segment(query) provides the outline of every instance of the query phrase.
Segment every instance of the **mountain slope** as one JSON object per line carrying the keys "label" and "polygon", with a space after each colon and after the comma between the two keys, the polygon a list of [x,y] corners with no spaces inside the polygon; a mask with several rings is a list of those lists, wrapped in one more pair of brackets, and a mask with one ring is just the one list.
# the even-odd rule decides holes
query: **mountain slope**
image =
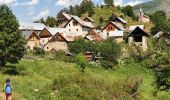
{"label": "mountain slope", "polygon": [[149,13],[153,13],[158,10],[162,10],[166,12],[169,17],[170,17],[170,5],[169,7],[170,3],[170,0],[155,0],[148,2],[136,5],[135,7],[134,5],[134,10],[137,15],[138,13],[140,8],[143,8],[145,12],[146,13],[151,14]]}

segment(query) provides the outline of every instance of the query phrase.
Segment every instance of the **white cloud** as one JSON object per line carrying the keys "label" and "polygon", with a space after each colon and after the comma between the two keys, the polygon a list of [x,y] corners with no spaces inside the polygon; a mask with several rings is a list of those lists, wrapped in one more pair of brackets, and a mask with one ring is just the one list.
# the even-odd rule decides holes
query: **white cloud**
{"label": "white cloud", "polygon": [[25,6],[25,5],[28,6],[33,6],[38,4],[39,2],[39,0],[32,0],[27,2],[22,2],[18,5]]}
{"label": "white cloud", "polygon": [[8,5],[16,2],[18,0],[0,0],[0,4],[7,4]]}
{"label": "white cloud", "polygon": [[57,1],[56,5],[59,6],[67,7],[71,5],[79,4],[84,0],[57,0]]}
{"label": "white cloud", "polygon": [[41,11],[37,16],[32,19],[34,20],[39,20],[40,19],[48,16],[50,12],[49,9],[48,9]]}
{"label": "white cloud", "polygon": [[115,0],[114,3],[115,6],[123,6],[123,0]]}
{"label": "white cloud", "polygon": [[125,7],[127,5],[133,6],[144,2],[141,0],[134,0],[136,1],[131,1],[126,4],[125,3]]}

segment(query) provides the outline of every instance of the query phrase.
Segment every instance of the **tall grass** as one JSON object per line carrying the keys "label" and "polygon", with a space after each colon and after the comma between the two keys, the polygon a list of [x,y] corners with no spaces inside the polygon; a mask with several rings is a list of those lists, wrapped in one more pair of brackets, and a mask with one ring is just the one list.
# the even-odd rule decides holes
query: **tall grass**
{"label": "tall grass", "polygon": [[[23,100],[23,98],[30,100],[71,100],[69,99],[80,100],[85,99],[90,100],[97,99],[95,100],[122,99],[129,100],[133,99],[146,100],[153,100],[158,99],[158,100],[162,97],[166,98],[168,93],[164,92],[157,92],[155,96],[154,94],[156,90],[154,84],[154,73],[150,70],[146,69],[146,68],[135,63],[126,64],[122,64],[116,71],[110,70],[106,70],[100,67],[94,67],[90,66],[86,69],[84,73],[81,73],[78,68],[75,67],[75,64],[71,63],[67,63],[58,61],[40,60],[23,60],[14,66],[19,69],[22,68],[17,75],[13,75],[3,74],[3,71],[0,71],[0,90],[2,90],[4,83],[5,78],[11,78],[12,80],[13,88],[16,100]],[[135,90],[136,88],[138,93],[134,96],[132,96]],[[136,85],[137,82],[140,85]]]}

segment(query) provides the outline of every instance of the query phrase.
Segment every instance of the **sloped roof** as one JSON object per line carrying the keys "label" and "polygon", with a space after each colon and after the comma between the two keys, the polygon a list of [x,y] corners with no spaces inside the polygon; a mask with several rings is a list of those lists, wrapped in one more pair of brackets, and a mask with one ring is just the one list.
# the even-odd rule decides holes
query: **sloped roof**
{"label": "sloped roof", "polygon": [[130,25],[129,31],[133,31],[134,29],[138,27],[142,29],[143,31],[144,29],[144,25],[132,25],[131,27]]}
{"label": "sloped roof", "polygon": [[162,33],[164,32],[160,31],[152,38],[158,38],[162,36],[164,34]]}
{"label": "sloped roof", "polygon": [[123,37],[124,36],[124,32],[122,31],[110,31],[109,33],[109,37]]}
{"label": "sloped roof", "polygon": [[21,22],[19,23],[20,25],[19,29],[22,30],[43,30],[46,26],[44,24],[40,23],[29,23]]}
{"label": "sloped roof", "polygon": [[130,32],[127,36],[128,38],[130,35],[137,36],[149,36],[149,34],[144,31],[144,30],[137,26],[134,30]]}
{"label": "sloped roof", "polygon": [[53,35],[54,35],[59,32],[60,33],[62,33],[66,31],[66,29],[64,28],[45,28]]}
{"label": "sloped roof", "polygon": [[124,31],[125,30],[124,27],[120,26],[114,22],[112,21],[111,21],[107,23],[103,29],[103,30],[107,27],[109,23],[111,23],[115,26],[120,30]]}
{"label": "sloped roof", "polygon": [[72,15],[72,18],[70,20],[65,26],[65,28],[68,24],[69,23],[70,23],[71,20],[75,20],[81,25],[85,27],[92,28],[94,28],[93,24],[90,22],[86,22],[82,20],[77,16]]}
{"label": "sloped roof", "polygon": [[90,28],[94,28],[94,27],[90,22],[86,22],[82,20],[77,16],[72,16],[72,18],[79,22],[82,26],[89,27]]}
{"label": "sloped roof", "polygon": [[22,33],[26,40],[30,37],[33,32],[37,35],[38,38],[38,33],[37,33],[33,31],[23,31]]}
{"label": "sloped roof", "polygon": [[68,14],[67,14],[64,12],[62,13],[69,21],[72,17],[72,15]]}
{"label": "sloped roof", "polygon": [[122,23],[127,24],[127,20],[126,22],[123,18],[119,17],[115,17],[122,22]]}
{"label": "sloped roof", "polygon": [[88,19],[92,22],[94,22],[94,20],[92,18],[88,17],[87,17],[83,20]]}

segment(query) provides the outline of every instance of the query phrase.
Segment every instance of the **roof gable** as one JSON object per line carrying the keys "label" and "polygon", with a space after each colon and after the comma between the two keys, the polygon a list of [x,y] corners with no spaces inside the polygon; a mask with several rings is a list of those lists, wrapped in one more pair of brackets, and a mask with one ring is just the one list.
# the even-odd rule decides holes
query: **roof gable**
{"label": "roof gable", "polygon": [[120,17],[116,17],[115,21],[116,20],[117,20],[122,23],[124,24],[128,24],[127,23],[124,19]]}
{"label": "roof gable", "polygon": [[27,41],[30,37],[30,36],[34,35],[37,39],[39,39],[41,38],[37,35],[38,34],[33,31],[26,31],[22,33],[24,34],[23,35]]}
{"label": "roof gable", "polygon": [[64,27],[65,27],[73,20],[78,22],[81,26],[90,28],[94,28],[94,27],[90,22],[86,22],[82,20],[77,16],[72,16],[72,17]]}
{"label": "roof gable", "polygon": [[102,30],[105,30],[108,26],[108,25],[112,24],[111,25],[115,27],[119,30],[126,30],[124,28],[117,25],[116,24],[116,23],[111,21],[109,22],[108,22]]}
{"label": "roof gable", "polygon": [[46,29],[48,28],[44,28],[40,34],[38,35],[41,37],[51,37],[53,35]]}
{"label": "roof gable", "polygon": [[149,36],[148,33],[147,33],[139,27],[137,26],[136,28],[127,35],[127,37],[134,36]]}

